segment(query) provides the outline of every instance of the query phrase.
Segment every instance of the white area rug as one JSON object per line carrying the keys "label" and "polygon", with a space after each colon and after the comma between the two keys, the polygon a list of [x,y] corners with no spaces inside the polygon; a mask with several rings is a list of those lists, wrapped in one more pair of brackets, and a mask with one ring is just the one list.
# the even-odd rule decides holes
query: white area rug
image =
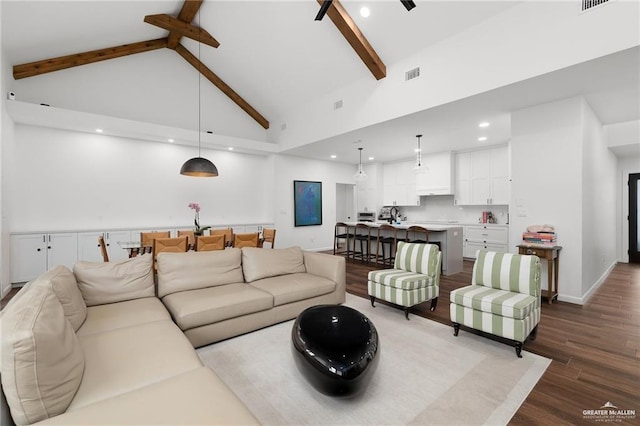
{"label": "white area rug", "polygon": [[[373,309],[368,300],[347,294],[346,304],[364,313],[376,326],[380,339],[379,363],[372,380],[364,393],[353,399],[335,399],[317,392],[297,370],[291,351],[291,321],[201,348],[197,351],[202,361],[221,377],[264,425],[400,425],[404,424],[427,425],[470,425],[475,424],[506,425],[552,361],[523,350],[523,358],[517,358],[512,347],[461,330],[458,337],[453,337],[453,328],[413,315],[406,321],[403,311],[379,304]],[[447,309],[449,304],[443,303],[436,309]]]}

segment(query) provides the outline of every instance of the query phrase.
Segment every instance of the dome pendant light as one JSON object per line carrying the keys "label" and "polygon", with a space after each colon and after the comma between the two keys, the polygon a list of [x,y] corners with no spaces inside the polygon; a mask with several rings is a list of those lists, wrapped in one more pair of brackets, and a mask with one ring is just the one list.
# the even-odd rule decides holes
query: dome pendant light
{"label": "dome pendant light", "polygon": [[361,181],[365,179],[366,179],[367,175],[365,171],[363,170],[362,161],[362,152],[363,148],[359,146],[358,151],[359,149],[359,166],[358,170],[354,176],[357,181]]}
{"label": "dome pendant light", "polygon": [[[218,171],[215,165],[208,159],[201,157],[201,92],[200,88],[201,82],[201,71],[199,67],[198,72],[198,157],[195,157],[188,160],[182,165],[180,172],[181,175],[196,177],[214,177],[218,176]],[[198,58],[200,61],[200,43],[198,43]]]}

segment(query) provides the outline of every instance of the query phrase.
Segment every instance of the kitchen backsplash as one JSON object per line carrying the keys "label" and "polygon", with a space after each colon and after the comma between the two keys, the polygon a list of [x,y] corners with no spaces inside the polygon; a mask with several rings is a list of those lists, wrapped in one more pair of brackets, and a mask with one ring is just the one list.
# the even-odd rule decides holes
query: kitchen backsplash
{"label": "kitchen backsplash", "polygon": [[501,205],[481,206],[457,206],[453,204],[453,196],[430,196],[428,197],[421,197],[421,206],[407,206],[399,207],[402,217],[406,216],[408,221],[415,222],[430,222],[453,221],[461,223],[478,223],[481,219],[483,211],[490,211],[495,219],[497,224],[508,224],[509,211],[508,206]]}

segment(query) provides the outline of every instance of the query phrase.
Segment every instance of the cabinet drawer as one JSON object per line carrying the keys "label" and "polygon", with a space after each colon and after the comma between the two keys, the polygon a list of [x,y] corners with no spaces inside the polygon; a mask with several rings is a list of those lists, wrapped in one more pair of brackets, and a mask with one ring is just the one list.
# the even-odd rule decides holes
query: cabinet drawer
{"label": "cabinet drawer", "polygon": [[482,249],[495,252],[508,253],[508,246],[505,244],[495,244],[489,243],[473,242],[467,241],[464,250],[464,257],[471,258],[475,259],[477,251]]}
{"label": "cabinet drawer", "polygon": [[488,242],[502,244],[508,244],[508,232],[507,228],[499,227],[475,226],[466,227],[466,233],[465,238],[469,241],[473,241]]}

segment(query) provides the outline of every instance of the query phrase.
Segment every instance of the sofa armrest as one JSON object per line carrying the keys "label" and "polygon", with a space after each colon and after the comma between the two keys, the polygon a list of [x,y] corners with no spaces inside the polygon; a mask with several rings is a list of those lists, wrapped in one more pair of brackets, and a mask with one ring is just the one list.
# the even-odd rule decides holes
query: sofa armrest
{"label": "sofa armrest", "polygon": [[344,257],[329,254],[306,251],[304,251],[304,262],[306,270],[308,273],[330,279],[336,283],[336,292],[344,294],[346,291],[346,265]]}

